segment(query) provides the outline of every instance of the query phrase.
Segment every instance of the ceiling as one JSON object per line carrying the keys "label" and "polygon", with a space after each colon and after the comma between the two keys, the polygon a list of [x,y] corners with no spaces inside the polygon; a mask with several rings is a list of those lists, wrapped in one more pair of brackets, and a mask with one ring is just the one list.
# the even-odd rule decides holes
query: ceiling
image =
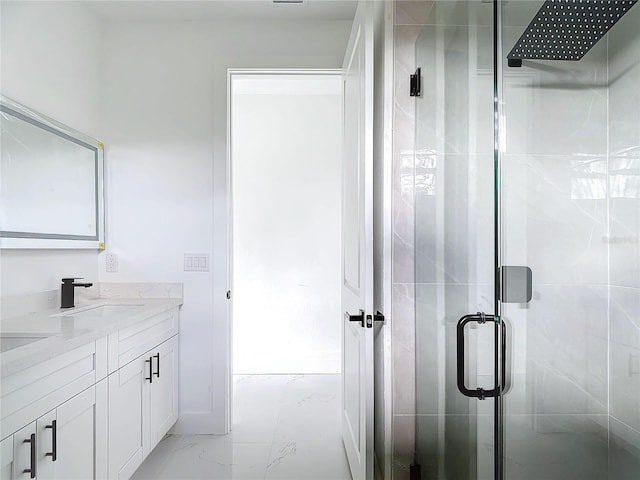
{"label": "ceiling", "polygon": [[205,20],[353,20],[358,0],[303,0],[303,4],[291,4],[275,3],[271,0],[110,0],[95,0],[86,3],[102,18],[129,21],[153,21],[180,20],[184,21]]}

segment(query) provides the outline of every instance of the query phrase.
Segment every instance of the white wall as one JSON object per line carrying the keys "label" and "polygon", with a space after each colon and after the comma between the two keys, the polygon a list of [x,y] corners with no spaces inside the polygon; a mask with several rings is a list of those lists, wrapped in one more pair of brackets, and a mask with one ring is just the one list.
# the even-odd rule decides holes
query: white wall
{"label": "white wall", "polygon": [[[227,68],[258,68],[338,68],[341,64],[350,24],[342,21],[312,22],[173,22],[135,23],[109,21],[104,31],[103,113],[107,171],[107,244],[109,250],[119,255],[120,269],[119,273],[106,273],[101,259],[101,281],[136,281],[143,280],[184,282],[185,302],[181,312],[180,403],[181,417],[176,431],[223,433],[227,431],[225,383],[229,382],[229,327],[227,315],[227,250],[226,151]],[[183,256],[185,252],[211,253],[212,271],[205,273],[183,273]]]}
{"label": "white wall", "polygon": [[[100,80],[101,24],[98,18],[74,2],[21,2],[1,1],[0,6],[1,35],[0,48],[0,90],[2,94],[91,136],[100,137]],[[71,276],[84,277],[89,281],[96,281],[98,276],[98,251],[2,250],[0,254],[0,294],[6,296],[45,291],[59,288],[61,278]]]}
{"label": "white wall", "polygon": [[242,75],[232,76],[231,125],[231,156],[233,207],[233,371],[237,374],[339,373],[341,369],[340,304],[341,228],[342,75]]}

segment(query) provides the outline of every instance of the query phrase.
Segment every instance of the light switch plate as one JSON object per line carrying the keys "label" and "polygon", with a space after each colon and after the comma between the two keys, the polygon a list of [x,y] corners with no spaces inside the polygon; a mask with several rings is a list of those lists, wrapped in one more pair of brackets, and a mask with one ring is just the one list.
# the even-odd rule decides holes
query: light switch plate
{"label": "light switch plate", "polygon": [[209,272],[209,254],[199,253],[195,254],[184,254],[184,271],[188,271]]}

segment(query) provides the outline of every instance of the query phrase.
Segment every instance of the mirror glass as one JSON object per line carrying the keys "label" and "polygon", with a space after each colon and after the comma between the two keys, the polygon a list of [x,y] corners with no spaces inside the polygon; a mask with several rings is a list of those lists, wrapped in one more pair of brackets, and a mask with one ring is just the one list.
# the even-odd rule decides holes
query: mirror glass
{"label": "mirror glass", "polygon": [[21,105],[3,96],[0,111],[1,136],[0,141],[0,239],[2,248],[103,248],[103,233],[102,169],[103,159],[101,143]]}

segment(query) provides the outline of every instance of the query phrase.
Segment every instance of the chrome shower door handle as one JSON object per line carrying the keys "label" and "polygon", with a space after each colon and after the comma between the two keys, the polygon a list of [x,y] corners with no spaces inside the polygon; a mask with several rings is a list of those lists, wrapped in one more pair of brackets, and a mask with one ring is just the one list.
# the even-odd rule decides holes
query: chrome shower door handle
{"label": "chrome shower door handle", "polygon": [[488,315],[482,312],[477,313],[463,316],[458,322],[457,327],[457,385],[458,389],[463,395],[484,400],[485,398],[498,396],[501,392],[501,388],[486,389],[479,387],[475,389],[469,389],[465,383],[465,342],[464,333],[465,327],[468,323],[475,322],[479,324],[485,324],[488,320],[493,324],[500,322],[501,346],[496,345],[496,349],[501,347],[501,367],[502,383],[506,377],[505,343],[506,329],[504,322],[493,315]]}

